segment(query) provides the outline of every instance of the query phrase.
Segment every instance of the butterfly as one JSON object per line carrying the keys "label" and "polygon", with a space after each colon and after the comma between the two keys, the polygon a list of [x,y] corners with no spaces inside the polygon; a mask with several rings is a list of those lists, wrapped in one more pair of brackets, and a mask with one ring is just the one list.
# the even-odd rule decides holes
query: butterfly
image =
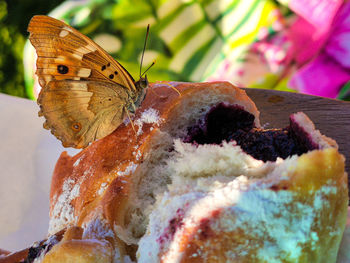
{"label": "butterfly", "polygon": [[[45,116],[44,128],[48,129],[61,141],[64,147],[84,148],[91,142],[104,137],[113,132],[123,121],[125,117],[134,112],[144,99],[148,85],[147,74],[144,78],[140,73],[140,79],[136,82],[127,70],[96,43],[75,29],[61,21],[48,16],[39,15],[33,17],[28,25],[29,39],[37,52],[36,71],[39,83],[42,88],[37,101],[40,107],[39,116]],[[146,40],[148,34],[147,29]]]}

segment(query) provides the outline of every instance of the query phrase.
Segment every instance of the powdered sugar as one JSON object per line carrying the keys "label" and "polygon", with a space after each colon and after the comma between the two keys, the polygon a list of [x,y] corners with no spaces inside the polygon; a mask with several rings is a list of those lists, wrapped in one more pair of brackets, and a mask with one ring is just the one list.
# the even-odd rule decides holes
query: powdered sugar
{"label": "powdered sugar", "polygon": [[49,224],[49,234],[53,235],[53,234],[57,232],[63,228],[69,223],[75,222],[76,218],[74,215],[74,210],[71,204],[71,201],[78,197],[80,192],[80,183],[76,183],[73,179],[67,179],[63,184],[62,188],[62,192],[60,196],[55,196],[54,201],[55,205],[51,212],[51,216]]}
{"label": "powdered sugar", "polygon": [[123,171],[118,171],[117,174],[119,176],[129,175],[129,174],[134,172],[136,169],[138,165],[133,162],[131,162],[129,166]]}
{"label": "powdered sugar", "polygon": [[102,195],[107,188],[108,186],[109,185],[105,182],[103,182],[100,187],[100,188],[97,192],[98,195]]}
{"label": "powdered sugar", "polygon": [[136,161],[139,161],[142,156],[142,154],[139,148],[139,145],[138,145],[134,147],[135,151],[133,153],[134,157],[135,155]]}
{"label": "powdered sugar", "polygon": [[94,219],[83,225],[84,230],[83,235],[83,239],[105,239],[108,237],[114,238],[114,233],[107,223],[105,219],[98,218],[94,218]]}
{"label": "powdered sugar", "polygon": [[80,158],[79,158],[74,162],[73,167],[74,167],[78,166],[82,158],[81,156]]}
{"label": "powdered sugar", "polygon": [[148,124],[154,124],[159,125],[162,119],[160,118],[159,113],[158,111],[152,108],[148,108],[148,109],[142,112],[140,118],[135,121],[135,125],[139,127],[138,128],[137,135],[143,134],[142,133],[143,124],[147,123]]}
{"label": "powdered sugar", "polygon": [[90,166],[83,172],[83,176],[91,175],[93,170],[93,168],[94,167]]}
{"label": "powdered sugar", "polygon": [[[253,237],[266,240],[262,247],[259,247],[257,254],[258,258],[270,262],[278,261],[282,258],[297,262],[301,254],[303,246],[306,243],[317,238],[317,233],[312,232],[312,226],[317,212],[313,206],[295,201],[295,193],[288,191],[275,191],[267,189],[254,189],[243,194],[232,209],[225,212],[222,219],[228,223],[219,226],[226,226],[221,230],[229,232],[240,228]],[[239,216],[233,225],[232,214],[239,212]]]}

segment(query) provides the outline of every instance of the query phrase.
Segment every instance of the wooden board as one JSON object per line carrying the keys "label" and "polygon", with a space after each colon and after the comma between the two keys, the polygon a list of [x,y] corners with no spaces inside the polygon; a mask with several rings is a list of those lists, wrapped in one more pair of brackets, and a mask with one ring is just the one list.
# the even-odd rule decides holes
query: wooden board
{"label": "wooden board", "polygon": [[336,140],[339,146],[339,150],[346,158],[346,170],[349,176],[350,174],[350,102],[348,102],[308,95],[296,93],[277,91],[273,90],[253,89],[245,88],[248,95],[255,103],[260,112],[260,117],[261,125],[266,125],[265,128],[281,128],[287,126],[289,123],[289,115],[301,111],[308,115],[315,125],[321,132],[323,134]]}

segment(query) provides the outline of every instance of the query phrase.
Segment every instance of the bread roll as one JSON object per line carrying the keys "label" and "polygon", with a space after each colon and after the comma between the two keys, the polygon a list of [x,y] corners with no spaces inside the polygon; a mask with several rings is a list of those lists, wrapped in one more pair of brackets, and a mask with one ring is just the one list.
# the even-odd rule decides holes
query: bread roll
{"label": "bread roll", "polygon": [[202,83],[171,83],[180,92],[181,97],[165,83],[153,84],[141,106],[133,118],[135,132],[127,119],[113,134],[95,142],[73,157],[64,152],[58,161],[52,178],[49,235],[66,228],[63,239],[37,255],[41,262],[248,262],[335,262],[346,221],[348,199],[347,176],[344,170],[344,157],[338,152],[336,142],[320,133],[304,113],[291,114],[289,127],[281,129],[263,130],[260,125],[258,110],[245,92],[226,82]]}

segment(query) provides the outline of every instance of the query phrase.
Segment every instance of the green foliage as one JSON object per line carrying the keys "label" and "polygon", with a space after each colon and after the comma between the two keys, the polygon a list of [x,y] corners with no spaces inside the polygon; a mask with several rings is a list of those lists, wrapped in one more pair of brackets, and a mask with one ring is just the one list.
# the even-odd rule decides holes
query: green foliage
{"label": "green foliage", "polygon": [[7,0],[9,1],[0,0],[0,92],[16,96],[25,97],[29,97],[26,92],[24,83],[23,52],[24,45],[28,35],[26,28],[31,17],[36,14],[45,14],[57,5],[63,1],[53,1],[41,0],[37,1],[29,0]]}
{"label": "green foliage", "polygon": [[350,81],[346,83],[341,89],[338,95],[337,99],[348,101],[350,101]]}
{"label": "green foliage", "polygon": [[22,58],[23,46],[25,42],[24,36],[17,30],[16,26],[7,23],[6,19],[7,15],[7,5],[5,1],[0,1],[0,68],[0,90],[1,92],[17,96],[25,97],[25,92],[23,78],[23,71]]}

